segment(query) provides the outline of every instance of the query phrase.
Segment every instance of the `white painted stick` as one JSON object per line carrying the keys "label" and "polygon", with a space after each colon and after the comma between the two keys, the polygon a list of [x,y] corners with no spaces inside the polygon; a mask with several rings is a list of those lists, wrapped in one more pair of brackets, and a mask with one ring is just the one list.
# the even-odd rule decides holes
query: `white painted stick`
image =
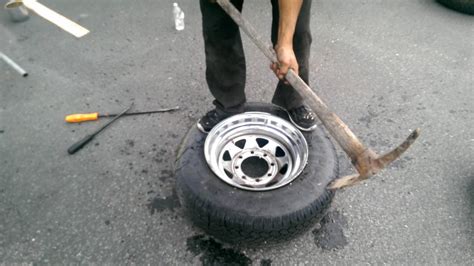
{"label": "white painted stick", "polygon": [[33,11],[40,16],[51,22],[66,31],[78,38],[79,38],[89,33],[89,30],[81,26],[47,7],[40,3],[35,0],[23,0],[23,4],[28,8]]}

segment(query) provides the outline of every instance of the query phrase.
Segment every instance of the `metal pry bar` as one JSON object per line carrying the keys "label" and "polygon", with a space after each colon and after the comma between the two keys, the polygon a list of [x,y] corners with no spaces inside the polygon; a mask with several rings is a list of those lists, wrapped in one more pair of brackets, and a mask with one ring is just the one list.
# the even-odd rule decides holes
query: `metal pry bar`
{"label": "metal pry bar", "polygon": [[5,53],[0,52],[0,56],[4,62],[5,62],[14,69],[21,75],[24,77],[28,76],[28,73],[21,67],[17,64],[10,58],[4,54]]}

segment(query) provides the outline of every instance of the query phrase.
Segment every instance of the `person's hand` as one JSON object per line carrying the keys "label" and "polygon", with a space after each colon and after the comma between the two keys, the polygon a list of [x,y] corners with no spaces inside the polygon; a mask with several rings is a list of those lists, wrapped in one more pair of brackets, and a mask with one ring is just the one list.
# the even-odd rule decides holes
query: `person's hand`
{"label": "person's hand", "polygon": [[281,46],[277,45],[275,48],[276,55],[279,62],[278,64],[273,63],[270,67],[274,72],[277,77],[281,80],[285,80],[284,79],[289,69],[292,69],[297,75],[298,73],[298,68],[299,68],[295,54],[293,49],[289,46]]}

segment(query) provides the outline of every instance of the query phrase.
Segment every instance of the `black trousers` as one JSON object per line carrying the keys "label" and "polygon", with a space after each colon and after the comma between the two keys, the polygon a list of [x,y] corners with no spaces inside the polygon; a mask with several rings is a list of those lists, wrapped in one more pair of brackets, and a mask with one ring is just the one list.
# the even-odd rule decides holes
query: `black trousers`
{"label": "black trousers", "polygon": [[[241,112],[243,104],[246,100],[245,92],[246,72],[245,58],[239,28],[227,14],[215,3],[211,3],[207,0],[200,0],[206,63],[206,79],[210,90],[215,99],[214,103],[218,110],[230,112]],[[310,29],[310,12],[312,0],[304,0],[297,22],[293,42],[293,47],[299,66],[299,75],[307,84],[309,77],[309,65],[310,47],[312,40]],[[291,109],[303,105],[303,99],[291,86],[279,81],[271,102],[286,109]],[[272,22],[271,37],[273,45],[277,43],[278,33],[279,15],[278,0],[271,0],[272,8]],[[241,12],[244,0],[230,0]]]}

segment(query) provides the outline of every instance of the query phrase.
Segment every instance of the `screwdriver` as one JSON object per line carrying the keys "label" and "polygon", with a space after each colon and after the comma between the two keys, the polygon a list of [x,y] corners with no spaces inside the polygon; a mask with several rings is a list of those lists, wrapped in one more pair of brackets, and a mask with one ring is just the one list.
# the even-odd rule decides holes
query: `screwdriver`
{"label": "screwdriver", "polygon": [[73,154],[75,153],[82,148],[88,143],[98,134],[112,123],[122,116],[133,107],[133,103],[123,111],[115,116],[115,117],[100,128],[93,133],[84,137],[84,138],[77,142],[71,146],[67,150],[69,154]]}
{"label": "screwdriver", "polygon": [[[75,114],[68,115],[65,117],[65,121],[69,123],[76,123],[88,121],[94,121],[100,119],[98,118],[107,117],[114,117],[118,115],[116,114],[100,114],[97,112],[93,113]],[[177,110],[179,109],[179,106],[176,106],[176,107],[151,111],[138,112],[128,113],[124,114],[124,116],[135,115],[149,114],[153,113],[166,112]]]}

